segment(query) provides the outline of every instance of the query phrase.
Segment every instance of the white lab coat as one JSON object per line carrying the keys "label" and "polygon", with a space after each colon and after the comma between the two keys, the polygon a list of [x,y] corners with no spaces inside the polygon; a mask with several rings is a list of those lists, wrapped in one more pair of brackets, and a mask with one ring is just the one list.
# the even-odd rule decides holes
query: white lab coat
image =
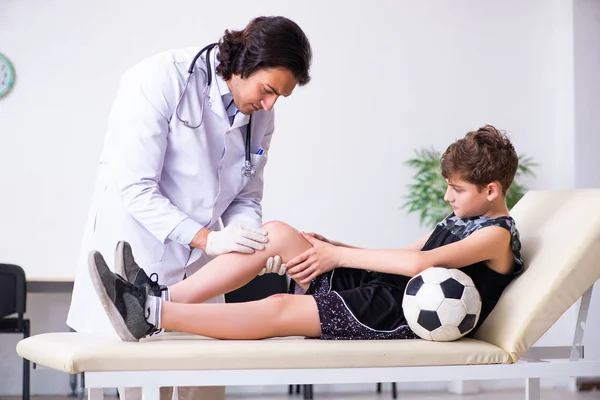
{"label": "white lab coat", "polygon": [[[187,128],[175,115],[176,104],[184,88],[189,66],[198,49],[168,51],[150,58],[135,66],[124,74],[110,115],[104,149],[100,162],[91,208],[83,237],[77,272],[67,324],[75,330],[85,332],[114,332],[92,286],[88,270],[87,256],[91,250],[101,251],[112,269],[116,244],[120,239],[131,243],[136,261],[149,273],[157,273],[162,284],[172,285],[195,272],[211,258],[204,253],[171,240],[167,237],[179,223],[188,217],[211,230],[220,229],[220,218],[225,226],[234,220],[258,227],[262,221],[263,172],[274,127],[274,113],[262,110],[254,113],[252,120],[251,157],[257,171],[255,179],[241,177],[245,156],[244,138],[249,117],[239,113],[231,126],[215,78],[216,47],[211,53],[212,81],[206,100],[202,125],[196,129]],[[206,84],[206,62],[205,53],[198,61],[178,114],[195,126],[200,121],[202,94]],[[262,155],[255,154],[261,146],[264,151]],[[213,301],[223,301],[222,296]]]}

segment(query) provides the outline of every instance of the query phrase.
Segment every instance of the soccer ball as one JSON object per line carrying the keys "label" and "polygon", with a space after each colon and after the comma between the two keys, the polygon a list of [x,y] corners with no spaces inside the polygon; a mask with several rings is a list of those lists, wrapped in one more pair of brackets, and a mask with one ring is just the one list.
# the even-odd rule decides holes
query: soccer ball
{"label": "soccer ball", "polygon": [[426,340],[439,341],[450,341],[458,339],[468,333],[477,325],[482,305],[480,295],[470,277],[460,270],[437,267],[432,267],[423,271],[409,280],[405,290],[402,307],[409,326],[415,334]]}

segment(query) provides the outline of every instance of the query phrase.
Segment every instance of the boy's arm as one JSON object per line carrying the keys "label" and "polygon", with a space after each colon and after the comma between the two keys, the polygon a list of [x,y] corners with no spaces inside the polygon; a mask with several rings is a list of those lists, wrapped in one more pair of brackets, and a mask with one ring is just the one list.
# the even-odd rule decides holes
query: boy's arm
{"label": "boy's arm", "polygon": [[337,247],[343,247],[347,248],[360,249],[360,247],[358,247],[347,244],[337,241],[333,240],[329,240],[328,242]]}
{"label": "boy's arm", "polygon": [[[460,268],[481,261],[493,260],[506,253],[507,249],[504,245],[499,246],[498,243],[505,244],[510,243],[510,234],[505,228],[490,226],[479,230],[462,240],[430,250],[424,251],[415,250],[410,248],[385,250],[377,250],[338,248],[337,253],[338,266],[369,270],[379,272],[403,275],[411,277],[432,266],[440,266],[448,268]],[[420,244],[419,240],[413,244]]]}
{"label": "boy's arm", "polygon": [[[360,249],[362,248],[343,243],[338,241],[332,240],[327,239],[321,235],[312,232],[307,234],[319,240],[327,242],[337,247],[343,247],[356,249]],[[404,249],[417,250],[421,250],[430,236],[433,231],[414,242],[404,247]]]}
{"label": "boy's arm", "polygon": [[330,240],[319,234],[314,232],[310,232],[305,234],[308,235],[319,240],[324,242],[329,243],[337,247],[342,247],[353,248],[358,249],[359,247],[354,246],[343,243],[338,241],[332,240]]}
{"label": "boy's arm", "polygon": [[422,249],[433,231],[431,231],[426,235],[414,242],[402,248],[405,249],[410,250],[414,250],[418,251]]}

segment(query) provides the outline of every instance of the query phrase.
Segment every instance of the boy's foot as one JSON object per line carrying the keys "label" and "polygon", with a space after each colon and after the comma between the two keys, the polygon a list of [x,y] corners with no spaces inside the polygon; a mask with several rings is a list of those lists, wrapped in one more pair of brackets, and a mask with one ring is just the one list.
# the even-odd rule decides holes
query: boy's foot
{"label": "boy's foot", "polygon": [[[149,294],[160,298],[161,297],[168,300],[168,290],[166,286],[158,284],[158,275],[154,273],[148,276],[142,268],[138,266],[133,256],[131,245],[124,241],[118,242],[115,257],[115,272],[126,280],[136,286],[147,286],[149,289]],[[166,297],[162,292],[166,292]]]}
{"label": "boy's foot", "polygon": [[94,287],[109,318],[116,332],[123,341],[137,341],[141,338],[157,331],[156,327],[148,323],[146,319],[151,311],[150,307],[146,307],[146,300],[150,292],[149,286],[136,286],[128,282],[118,275],[110,271],[102,255],[95,251],[90,253],[88,262],[89,270]]}

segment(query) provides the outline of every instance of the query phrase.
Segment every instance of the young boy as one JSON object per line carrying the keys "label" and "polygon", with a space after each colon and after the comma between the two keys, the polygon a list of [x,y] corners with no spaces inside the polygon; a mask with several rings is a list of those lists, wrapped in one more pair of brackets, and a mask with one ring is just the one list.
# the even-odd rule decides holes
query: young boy
{"label": "young boy", "polygon": [[[444,199],[452,206],[453,212],[436,226],[432,233],[403,249],[373,250],[356,248],[325,239],[321,235],[300,233],[290,226],[281,222],[271,222],[264,225],[269,237],[265,250],[250,255],[229,254],[218,257],[184,281],[168,288],[159,284],[155,273],[150,278],[135,262],[129,244],[121,242],[117,247],[116,267],[120,275],[111,272],[100,253],[90,253],[89,264],[96,291],[116,331],[124,341],[136,341],[161,329],[174,330],[223,339],[258,339],[280,336],[302,336],[329,339],[394,339],[417,338],[406,323],[402,309],[403,292],[409,279],[429,267],[459,268],[473,279],[483,303],[478,325],[484,321],[511,280],[523,270],[518,232],[506,206],[505,196],[517,170],[518,157],[509,139],[494,127],[488,125],[468,134],[448,147],[441,159],[441,169],[448,186]],[[300,296],[289,294],[276,295],[260,301],[229,304],[196,304],[243,286],[261,271],[267,258],[279,254],[287,263],[287,273],[293,278],[290,293],[306,293]]]}

